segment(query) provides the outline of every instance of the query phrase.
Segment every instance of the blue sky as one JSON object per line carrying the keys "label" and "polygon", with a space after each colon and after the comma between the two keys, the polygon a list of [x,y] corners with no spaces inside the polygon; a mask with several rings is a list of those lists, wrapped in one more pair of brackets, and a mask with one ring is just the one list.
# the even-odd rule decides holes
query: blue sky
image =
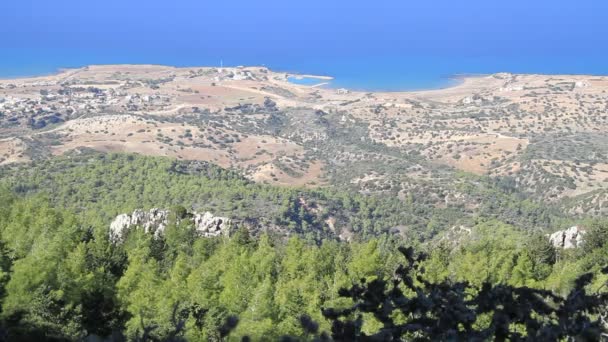
{"label": "blue sky", "polygon": [[274,0],[236,1],[176,0],[169,1],[111,0],[85,1],[61,0],[3,0],[0,4],[0,37],[4,68],[52,65],[69,66],[73,64],[129,62],[133,63],[206,64],[223,58],[228,64],[266,64],[289,68],[310,68],[337,60],[355,64],[384,60],[465,58],[482,64],[508,56],[525,64],[525,59],[540,60],[550,57],[565,61],[572,60],[574,72],[585,67],[601,68],[608,49],[608,1],[592,0],[565,1],[531,0],[486,1],[476,0],[435,0],[415,1],[399,0],[349,1],[333,0],[280,1]]}

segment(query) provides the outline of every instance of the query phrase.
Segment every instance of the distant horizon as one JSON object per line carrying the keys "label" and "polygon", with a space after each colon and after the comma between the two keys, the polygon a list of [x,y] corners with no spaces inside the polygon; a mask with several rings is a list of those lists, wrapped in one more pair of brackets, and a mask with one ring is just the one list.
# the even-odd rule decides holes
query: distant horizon
{"label": "distant horizon", "polygon": [[447,0],[409,1],[385,0],[366,2],[311,0],[286,4],[278,0],[207,2],[184,0],[157,2],[107,0],[99,3],[70,0],[7,0],[0,3],[0,78],[49,73],[63,67],[75,67],[93,64],[155,64],[181,66],[194,65],[219,65],[221,60],[227,65],[265,65],[273,69],[335,76],[337,86],[358,89],[405,90],[440,87],[445,81],[443,76],[457,74],[488,74],[500,72],[550,74],[587,74],[602,75],[607,73],[608,31],[608,1],[582,0],[574,2],[542,0],[531,2],[523,0],[490,3],[480,0],[451,1]]}

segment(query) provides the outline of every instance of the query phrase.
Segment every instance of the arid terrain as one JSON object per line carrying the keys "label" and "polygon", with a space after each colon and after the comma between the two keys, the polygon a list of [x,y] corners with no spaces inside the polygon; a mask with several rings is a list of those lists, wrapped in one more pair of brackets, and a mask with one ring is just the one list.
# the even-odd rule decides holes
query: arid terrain
{"label": "arid terrain", "polygon": [[290,74],[274,72],[262,67],[214,68],[181,68],[147,65],[108,65],[66,70],[51,76],[0,81],[0,164],[21,163],[88,148],[101,151],[132,152],[148,155],[168,156],[186,160],[203,160],[242,171],[251,180],[273,184],[313,187],[326,184],[356,188],[362,192],[390,192],[402,198],[421,196],[439,205],[457,204],[476,206],[475,194],[464,189],[475,184],[471,179],[493,179],[504,187],[512,187],[543,200],[558,203],[571,213],[603,213],[608,199],[608,85],[608,77],[593,76],[500,74],[463,78],[459,85],[445,89],[414,92],[359,92],[289,83]]}

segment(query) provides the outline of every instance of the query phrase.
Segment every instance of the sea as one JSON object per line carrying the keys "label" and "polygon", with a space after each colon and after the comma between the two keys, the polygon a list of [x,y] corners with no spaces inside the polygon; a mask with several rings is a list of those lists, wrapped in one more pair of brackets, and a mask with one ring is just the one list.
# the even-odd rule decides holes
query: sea
{"label": "sea", "polygon": [[240,53],[233,55],[217,56],[189,51],[171,54],[124,51],[84,52],[67,48],[46,51],[32,50],[12,51],[0,59],[0,78],[14,78],[52,74],[64,68],[74,68],[96,64],[155,64],[181,67],[202,66],[265,66],[276,71],[307,75],[332,76],[332,81],[294,77],[289,80],[300,84],[311,85],[328,82],[325,87],[341,88],[366,91],[409,91],[446,88],[457,84],[463,75],[480,75],[502,72],[548,74],[577,74],[604,75],[608,74],[607,65],[603,59],[580,56],[519,56],[515,55],[503,56],[478,57],[472,56],[377,56],[370,54],[359,56],[351,54],[342,56],[334,55],[329,58],[315,58],[311,56],[277,55],[262,57],[255,54]]}
{"label": "sea", "polygon": [[511,0],[499,1],[477,0],[427,0],[423,1],[379,0],[370,1],[324,0],[289,1],[279,0],[242,0],[220,1],[182,0],[177,1],[123,0],[88,1],[70,0],[1,0],[0,5],[0,78],[53,73],[62,68],[80,67],[93,64],[157,64],[177,66],[266,66],[276,71],[331,76],[335,79],[327,86],[359,90],[388,91],[434,89],[448,87],[456,83],[455,76],[504,72],[521,73],[605,75],[608,71],[608,0]]}

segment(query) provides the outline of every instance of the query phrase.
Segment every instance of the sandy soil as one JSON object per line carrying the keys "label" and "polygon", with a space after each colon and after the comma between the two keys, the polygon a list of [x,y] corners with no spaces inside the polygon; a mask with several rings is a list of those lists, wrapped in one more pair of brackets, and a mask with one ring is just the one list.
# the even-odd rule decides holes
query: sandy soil
{"label": "sandy soil", "polygon": [[[410,92],[366,92],[293,84],[286,78],[298,75],[274,72],[264,67],[225,68],[203,67],[180,68],[154,65],[98,65],[75,69],[65,70],[53,75],[0,81],[0,122],[0,134],[10,139],[0,140],[0,164],[28,161],[26,139],[44,139],[55,142],[49,148],[55,155],[83,146],[103,151],[121,151],[211,161],[222,166],[240,168],[253,180],[278,184],[310,186],[324,183],[324,160],[308,160],[305,167],[295,167],[288,160],[304,160],[305,148],[301,140],[252,132],[238,125],[240,119],[248,125],[263,122],[265,115],[228,110],[242,105],[264,107],[269,100],[288,114],[296,116],[302,108],[342,114],[342,123],[363,122],[368,124],[369,139],[407,152],[415,151],[434,163],[449,165],[461,170],[478,174],[508,174],[520,171],[519,158],[536,137],[551,134],[581,134],[608,131],[608,77],[583,75],[527,75],[497,74],[462,78],[460,84],[444,89]],[[603,164],[594,164],[595,176],[580,182],[579,191],[590,191],[604,184]],[[46,118],[55,111],[60,113],[65,122],[40,129],[33,129],[31,123]],[[224,115],[221,119],[181,122],[182,115],[192,115],[194,108],[206,115]],[[323,83],[332,80],[329,76],[299,75],[317,78]],[[280,168],[286,163],[294,168],[290,176]],[[71,113],[61,113],[66,108],[73,108]],[[68,89],[71,95],[58,94]]]}

